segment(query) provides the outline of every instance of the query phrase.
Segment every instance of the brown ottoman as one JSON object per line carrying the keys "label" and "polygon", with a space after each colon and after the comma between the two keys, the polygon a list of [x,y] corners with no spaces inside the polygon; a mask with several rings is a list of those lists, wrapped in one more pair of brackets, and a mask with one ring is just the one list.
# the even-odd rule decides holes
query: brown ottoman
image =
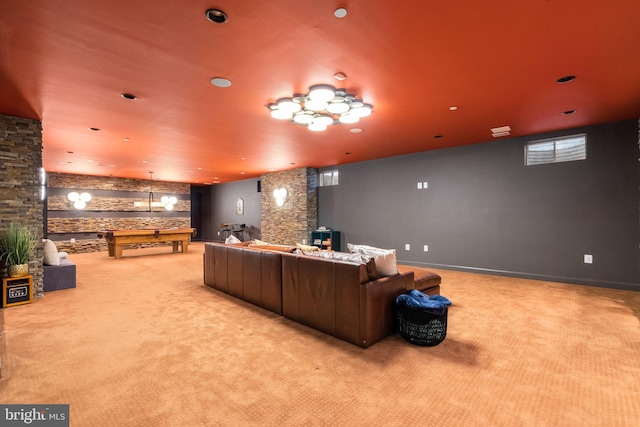
{"label": "brown ottoman", "polygon": [[424,268],[414,266],[402,265],[397,265],[398,270],[400,273],[413,272],[414,276],[415,289],[417,289],[428,295],[435,295],[440,293],[440,289],[441,277],[437,274],[430,271]]}

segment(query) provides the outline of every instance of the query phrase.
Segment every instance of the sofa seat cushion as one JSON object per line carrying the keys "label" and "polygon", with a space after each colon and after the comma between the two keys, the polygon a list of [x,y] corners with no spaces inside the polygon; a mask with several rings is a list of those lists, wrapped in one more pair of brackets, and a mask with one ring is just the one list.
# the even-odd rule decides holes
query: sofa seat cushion
{"label": "sofa seat cushion", "polygon": [[431,295],[435,292],[424,292],[435,288],[436,292],[434,293],[439,293],[439,286],[441,283],[441,276],[424,268],[406,265],[397,265],[398,269],[400,273],[413,272],[414,276],[415,288],[428,294]]}

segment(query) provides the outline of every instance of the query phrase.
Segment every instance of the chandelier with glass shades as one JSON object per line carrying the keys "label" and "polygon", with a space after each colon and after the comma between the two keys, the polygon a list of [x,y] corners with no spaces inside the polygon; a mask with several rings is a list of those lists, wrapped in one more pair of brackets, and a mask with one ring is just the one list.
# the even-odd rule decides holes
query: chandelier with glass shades
{"label": "chandelier with glass shades", "polygon": [[327,84],[319,84],[309,87],[309,94],[295,94],[291,97],[281,98],[267,106],[272,117],[281,120],[289,120],[307,128],[312,131],[325,131],[329,125],[345,123],[349,124],[357,123],[363,117],[369,116],[372,112],[372,105],[365,103],[354,95],[347,93],[345,89],[339,89]]}

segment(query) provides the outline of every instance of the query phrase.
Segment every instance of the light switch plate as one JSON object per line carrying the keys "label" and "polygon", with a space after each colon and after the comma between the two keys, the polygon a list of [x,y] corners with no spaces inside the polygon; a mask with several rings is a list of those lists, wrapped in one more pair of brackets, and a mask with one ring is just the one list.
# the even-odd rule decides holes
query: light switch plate
{"label": "light switch plate", "polygon": [[405,249],[406,251],[410,251],[410,244],[405,244]]}
{"label": "light switch plate", "polygon": [[593,256],[589,254],[585,254],[584,257],[584,263],[588,264],[592,264],[593,262]]}

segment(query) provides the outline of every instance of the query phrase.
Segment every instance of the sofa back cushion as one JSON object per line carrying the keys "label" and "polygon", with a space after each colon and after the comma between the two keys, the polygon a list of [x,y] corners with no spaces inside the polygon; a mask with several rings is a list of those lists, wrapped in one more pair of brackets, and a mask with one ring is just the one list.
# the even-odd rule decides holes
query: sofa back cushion
{"label": "sofa back cushion", "polygon": [[350,252],[374,257],[378,273],[382,276],[392,276],[398,274],[396,255],[396,249],[383,249],[365,245],[359,245],[348,243],[347,246]]}
{"label": "sofa back cushion", "polygon": [[349,253],[333,251],[324,251],[318,252],[315,251],[311,252],[302,252],[303,255],[331,260],[335,260],[345,262],[356,264],[364,264],[366,269],[368,280],[372,281],[380,277],[379,273],[378,273],[374,257],[355,253]]}

